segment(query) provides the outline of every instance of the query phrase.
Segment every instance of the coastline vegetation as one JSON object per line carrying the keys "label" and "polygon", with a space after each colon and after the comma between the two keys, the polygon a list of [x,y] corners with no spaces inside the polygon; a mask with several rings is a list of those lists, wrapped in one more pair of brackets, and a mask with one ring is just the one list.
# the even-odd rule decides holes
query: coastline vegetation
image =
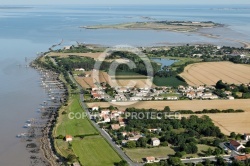
{"label": "coastline vegetation", "polygon": [[[46,56],[42,56],[35,60],[36,64],[43,68],[57,72],[60,76],[61,81],[65,83],[65,87],[68,91],[67,95],[67,101],[61,108],[58,112],[58,116],[56,120],[56,124],[53,129],[52,136],[53,140],[52,145],[56,152],[63,158],[64,162],[73,163],[77,161],[84,165],[87,163],[87,165],[112,165],[121,161],[120,157],[105,140],[98,132],[90,122],[88,118],[74,119],[69,119],[68,115],[70,112],[75,113],[83,113],[85,112],[82,108],[79,102],[79,92],[75,91],[77,86],[70,80],[67,70],[64,68],[57,66],[50,57]],[[65,135],[72,135],[74,138],[72,143],[66,142],[64,141]],[[94,149],[93,147],[93,138],[95,143],[99,143]],[[97,149],[99,153],[96,153]],[[93,155],[95,158],[93,159]]]}
{"label": "coastline vegetation", "polygon": [[138,30],[166,30],[170,31],[187,32],[192,32],[196,31],[201,28],[212,28],[222,26],[224,25],[216,23],[210,21],[206,22],[202,22],[182,21],[149,21],[147,22],[136,22],[117,24],[109,25],[105,25],[87,26],[81,27],[79,28],[92,29],[119,29]]}

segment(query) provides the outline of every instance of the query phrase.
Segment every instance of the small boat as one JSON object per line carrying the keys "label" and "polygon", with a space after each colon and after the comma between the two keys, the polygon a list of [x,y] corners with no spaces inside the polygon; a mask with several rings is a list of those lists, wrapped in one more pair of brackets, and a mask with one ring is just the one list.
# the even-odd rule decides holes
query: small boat
{"label": "small boat", "polygon": [[30,125],[32,124],[28,123],[23,126],[24,128],[28,128],[32,126]]}
{"label": "small boat", "polygon": [[18,138],[20,138],[28,136],[28,134],[26,133],[22,133],[15,136]]}

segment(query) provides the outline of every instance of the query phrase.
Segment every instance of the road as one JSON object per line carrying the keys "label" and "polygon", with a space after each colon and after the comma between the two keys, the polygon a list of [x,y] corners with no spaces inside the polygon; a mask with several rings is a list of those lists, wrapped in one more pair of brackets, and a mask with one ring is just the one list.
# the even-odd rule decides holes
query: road
{"label": "road", "polygon": [[[207,159],[211,161],[217,161],[217,157],[215,156],[209,156],[211,157],[206,157],[194,158],[186,159],[182,159],[180,160],[184,163],[199,163],[205,161]],[[232,156],[230,155],[229,155],[220,156],[224,159],[228,159]]]}
{"label": "road", "polygon": [[[87,112],[89,119],[92,124],[106,140],[120,156],[131,166],[142,166],[143,164],[134,163],[122,150],[122,149],[117,146],[117,145],[105,131],[100,128],[98,124],[97,124],[93,121],[90,119],[90,113],[88,108],[85,102],[84,101],[84,94],[80,93],[80,102],[83,109]],[[77,85],[79,90],[83,89],[82,88],[75,80],[72,76],[73,75],[69,74],[70,79]]]}

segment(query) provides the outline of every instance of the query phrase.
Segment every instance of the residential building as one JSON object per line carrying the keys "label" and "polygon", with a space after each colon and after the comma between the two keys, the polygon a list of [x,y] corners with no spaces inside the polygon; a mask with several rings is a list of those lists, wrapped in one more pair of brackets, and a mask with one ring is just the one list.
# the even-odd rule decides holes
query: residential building
{"label": "residential building", "polygon": [[157,138],[152,138],[151,141],[152,146],[159,146],[160,144],[160,140]]}
{"label": "residential building", "polygon": [[132,137],[129,137],[128,140],[130,141],[137,141],[140,137],[141,139],[142,135],[136,135]]}
{"label": "residential building", "polygon": [[99,109],[99,107],[98,106],[94,106],[93,108],[92,106],[92,111],[98,111]]}
{"label": "residential building", "polygon": [[234,140],[232,140],[228,143],[230,143],[230,147],[232,150],[239,151],[241,149],[245,148],[243,145],[238,142]]}
{"label": "residential building", "polygon": [[73,139],[74,138],[70,135],[66,135],[65,138],[66,143],[67,142],[71,142]]}
{"label": "residential building", "polygon": [[247,155],[243,155],[235,156],[234,159],[238,161],[245,161],[250,159],[250,154],[245,154]]}
{"label": "residential building", "polygon": [[146,163],[154,163],[155,161],[155,157],[151,156],[144,158],[146,159]]}
{"label": "residential building", "polygon": [[232,100],[234,100],[234,97],[232,96],[227,96],[227,99]]}
{"label": "residential building", "polygon": [[112,130],[119,130],[120,129],[120,125],[118,124],[112,124],[111,126]]}
{"label": "residential building", "polygon": [[244,136],[244,138],[246,141],[250,141],[250,133],[245,133]]}

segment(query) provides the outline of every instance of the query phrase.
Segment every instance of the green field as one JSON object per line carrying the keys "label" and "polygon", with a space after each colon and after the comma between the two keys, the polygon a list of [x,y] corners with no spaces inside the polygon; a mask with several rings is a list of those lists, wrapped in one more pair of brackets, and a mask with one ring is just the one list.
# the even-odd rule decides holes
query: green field
{"label": "green field", "polygon": [[157,147],[153,148],[140,148],[130,149],[126,149],[124,150],[127,155],[135,162],[141,162],[144,160],[142,159],[149,156],[160,157],[166,157],[167,155],[171,155],[175,154],[175,151],[169,147]]}
{"label": "green field", "polygon": [[120,72],[118,71],[114,73],[116,74],[114,75],[119,76],[130,76],[132,75],[135,76],[133,75],[138,76],[136,75],[140,76],[141,76],[141,74],[134,72]]}
{"label": "green field", "polygon": [[[142,159],[149,156],[160,157],[165,157],[169,155],[174,155],[175,153],[174,149],[173,149],[170,147],[157,147],[153,148],[144,148],[126,149],[124,150],[129,157],[135,162],[141,162],[144,160]],[[206,145],[198,144],[197,147],[198,147],[198,151],[197,154],[187,154],[182,158],[189,157],[195,157],[202,156],[204,151],[207,151],[209,147],[213,150],[216,148]]]}
{"label": "green field", "polygon": [[182,85],[186,86],[187,84],[185,82],[181,81],[175,77],[154,77],[153,82],[156,86],[177,86]]}
{"label": "green field", "polygon": [[[80,161],[82,165],[98,166],[99,165],[115,165],[113,164],[122,160],[119,156],[98,132],[92,125],[89,120],[85,117],[80,119],[70,119],[68,116],[70,112],[75,113],[82,113],[84,112],[79,102],[79,94],[71,96],[67,106],[63,106],[59,111],[60,115],[58,119],[57,125],[54,131],[54,137],[61,135],[64,136],[68,134],[73,136],[80,135],[93,134],[97,134],[94,136],[86,136],[82,139],[75,137],[73,139],[72,148],[69,143],[61,139],[55,139],[54,141],[57,152],[63,156],[67,158],[69,154],[74,154],[79,157],[79,161]],[[66,112],[68,114],[62,114],[62,112]]]}
{"label": "green field", "polygon": [[114,165],[115,162],[117,162],[121,161],[121,159],[117,154],[104,139],[100,136],[88,136],[90,137],[86,137],[82,140],[77,140],[72,142],[73,148],[74,153],[79,157],[79,160],[82,165],[93,166],[110,166]]}
{"label": "green field", "polygon": [[89,134],[93,134],[97,133],[98,134],[97,130],[93,127],[87,118],[83,116],[81,116],[85,118],[75,119],[70,119],[68,115],[69,115],[70,112],[76,113],[80,113],[82,115],[84,112],[79,102],[79,96],[77,95],[73,95],[75,96],[72,96],[69,102],[69,105],[61,109],[63,109],[61,112],[65,111],[68,114],[62,115],[64,114],[61,114],[59,119],[58,120],[58,124],[59,124],[56,128],[55,132],[55,136],[63,135],[64,136],[68,134],[73,136],[80,135]]}
{"label": "green field", "polygon": [[173,96],[180,97],[182,95],[175,93],[164,93],[159,95],[162,97],[172,97]]}
{"label": "green field", "polygon": [[197,144],[198,150],[199,151],[195,154],[187,154],[183,156],[183,158],[188,157],[200,157],[204,156],[204,151],[207,151],[209,147],[210,148],[213,150],[216,148],[214,147],[202,144]]}
{"label": "green field", "polygon": [[172,67],[183,65],[187,63],[187,62],[191,62],[191,63],[195,62],[199,62],[203,60],[199,58],[195,58],[181,57],[166,57],[173,60],[179,60],[177,61],[176,62],[172,64]]}

